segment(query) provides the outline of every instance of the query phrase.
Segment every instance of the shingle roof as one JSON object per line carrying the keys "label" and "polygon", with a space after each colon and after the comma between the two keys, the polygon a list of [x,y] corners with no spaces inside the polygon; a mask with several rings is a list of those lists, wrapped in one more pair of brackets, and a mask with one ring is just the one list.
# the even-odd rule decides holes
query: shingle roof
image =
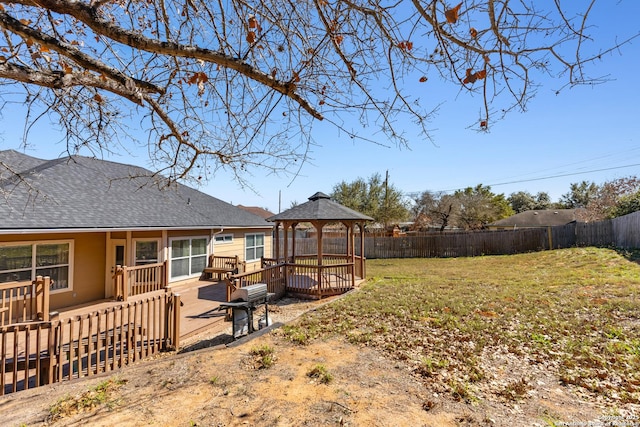
{"label": "shingle roof", "polygon": [[[0,205],[0,230],[15,229],[52,229],[85,228],[110,229],[167,228],[256,227],[272,227],[264,219],[237,207],[182,184],[175,184],[166,188],[166,179],[140,167],[80,156],[75,156],[51,160],[37,159],[12,150],[0,151],[0,195],[6,199]],[[19,172],[19,178],[9,171],[7,165],[12,172]]]}
{"label": "shingle roof", "polygon": [[266,219],[274,215],[273,213],[263,208],[255,206],[245,206],[238,204],[237,207],[254,214]]}
{"label": "shingle roof", "polygon": [[517,227],[521,228],[532,227],[541,227],[565,225],[577,220],[576,213],[577,209],[557,209],[555,210],[531,210],[522,212],[505,219],[499,220],[488,225],[491,227]]}
{"label": "shingle roof", "polygon": [[294,221],[333,220],[348,220],[373,221],[373,218],[346,207],[338,203],[331,200],[329,196],[321,192],[318,192],[309,198],[308,202],[294,207],[288,210],[266,219],[269,221],[279,221],[290,220]]}

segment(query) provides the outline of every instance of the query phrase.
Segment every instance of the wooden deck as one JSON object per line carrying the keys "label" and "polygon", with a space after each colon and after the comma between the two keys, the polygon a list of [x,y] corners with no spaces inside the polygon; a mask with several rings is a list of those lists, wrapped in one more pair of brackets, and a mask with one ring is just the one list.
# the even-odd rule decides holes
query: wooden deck
{"label": "wooden deck", "polygon": [[[165,348],[180,348],[183,341],[192,341],[184,349],[198,347],[203,343],[207,346],[225,344],[231,341],[232,323],[225,321],[226,311],[220,311],[219,306],[227,299],[227,285],[226,281],[195,280],[171,288],[172,296],[161,290],[131,297],[125,302],[112,299],[61,309],[51,322],[36,322],[4,327],[0,349],[3,355],[3,363],[0,367],[0,395],[58,381],[99,374],[138,360],[146,358]],[[345,278],[323,275],[321,291],[328,296],[344,293]],[[316,293],[318,288],[317,276],[294,275],[295,291]],[[180,302],[179,322],[172,308],[178,300],[178,294]],[[206,331],[208,338],[203,340],[201,334]],[[179,323],[179,330],[174,329]]]}
{"label": "wooden deck", "polygon": [[219,330],[220,332],[231,328],[231,322],[225,322],[225,311],[219,311],[218,308],[222,302],[226,302],[227,298],[227,285],[225,281],[212,281],[200,280],[193,283],[189,283],[173,289],[174,293],[179,293],[183,304],[181,308],[181,313],[180,336],[181,340],[202,332],[204,330]]}
{"label": "wooden deck", "polygon": [[[218,328],[221,332],[230,327],[230,323],[224,321],[225,311],[216,311],[221,302],[226,301],[226,282],[222,281],[202,280],[195,280],[170,288],[176,294],[180,294],[182,304],[180,313],[181,317],[180,326],[180,338],[184,339],[212,328]],[[110,299],[88,304],[59,309],[58,319],[64,319],[96,311],[123,304],[122,302]],[[129,298],[130,302],[149,297],[165,291],[158,291]]]}
{"label": "wooden deck", "polygon": [[[180,324],[180,340],[187,338],[207,330],[223,332],[231,328],[231,322],[225,322],[225,311],[218,311],[220,304],[226,301],[226,282],[213,280],[194,280],[170,288],[176,294],[180,294],[182,304],[180,312],[181,317]],[[62,320],[109,308],[115,306],[124,304],[122,302],[111,299],[81,305],[58,309],[58,319]],[[300,291],[304,290],[314,292],[317,288],[317,281],[312,277],[298,274],[294,276],[293,282]],[[335,290],[332,295],[344,292],[342,281],[331,275],[325,282],[329,290]],[[140,300],[165,292],[163,290],[130,297],[130,301]],[[357,279],[357,285],[364,280]]]}
{"label": "wooden deck", "polygon": [[[180,295],[180,321],[163,318],[167,311],[165,304],[178,300],[167,296],[164,290],[151,292],[131,297],[125,302],[112,299],[61,309],[50,322],[28,322],[3,327],[0,351],[3,360],[0,366],[0,395],[11,393],[40,385],[92,375],[112,370],[129,363],[149,357],[164,348],[205,330],[223,337],[230,333],[231,323],[224,321],[226,312],[216,310],[226,300],[227,282],[201,281],[195,280],[171,289],[173,295]],[[178,324],[180,328],[175,334],[172,328]],[[171,336],[180,336],[176,341],[171,340]],[[55,326],[55,332],[51,328],[52,322]]]}

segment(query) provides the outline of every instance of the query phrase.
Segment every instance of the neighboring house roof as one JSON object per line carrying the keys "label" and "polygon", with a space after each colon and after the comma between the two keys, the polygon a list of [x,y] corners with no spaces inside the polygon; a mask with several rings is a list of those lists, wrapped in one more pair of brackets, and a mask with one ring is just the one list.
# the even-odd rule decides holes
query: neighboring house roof
{"label": "neighboring house roof", "polygon": [[504,219],[496,221],[488,225],[489,228],[519,228],[542,227],[565,225],[577,220],[578,209],[558,209],[554,210],[533,210],[525,211]]}
{"label": "neighboring house roof", "polygon": [[5,200],[0,205],[0,231],[17,230],[94,229],[199,228],[238,227],[273,227],[262,218],[225,202],[182,184],[173,184],[167,187],[165,178],[140,167],[80,156],[74,156],[50,160],[38,159],[12,150],[0,151],[0,194]]}
{"label": "neighboring house roof", "polygon": [[274,213],[262,208],[254,206],[249,206],[237,205],[237,207],[242,209],[253,214],[261,217],[265,219],[270,217],[274,215]]}
{"label": "neighboring house roof", "polygon": [[307,200],[309,201],[266,219],[269,221],[305,221],[324,220],[331,221],[348,220],[373,221],[373,218],[353,210],[331,200],[329,196],[321,192],[317,192]]}

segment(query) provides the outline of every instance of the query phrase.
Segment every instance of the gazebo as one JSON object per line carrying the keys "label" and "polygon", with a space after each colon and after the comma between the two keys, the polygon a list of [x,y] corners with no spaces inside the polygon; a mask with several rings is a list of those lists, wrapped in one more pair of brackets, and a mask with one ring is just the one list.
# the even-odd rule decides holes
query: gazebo
{"label": "gazebo", "polygon": [[[287,265],[286,292],[308,295],[317,298],[343,293],[355,286],[355,280],[365,279],[364,234],[364,224],[368,221],[373,221],[373,218],[355,211],[331,200],[330,196],[318,191],[304,203],[266,219],[275,223],[275,257],[270,261],[276,265]],[[323,229],[327,224],[340,223],[346,227],[346,241],[344,253],[326,254],[323,249]],[[317,230],[317,249],[315,254],[296,254],[296,227],[303,223],[309,223]],[[356,255],[355,239],[357,226],[360,236],[360,255]],[[284,235],[282,244],[280,236],[281,231]]]}

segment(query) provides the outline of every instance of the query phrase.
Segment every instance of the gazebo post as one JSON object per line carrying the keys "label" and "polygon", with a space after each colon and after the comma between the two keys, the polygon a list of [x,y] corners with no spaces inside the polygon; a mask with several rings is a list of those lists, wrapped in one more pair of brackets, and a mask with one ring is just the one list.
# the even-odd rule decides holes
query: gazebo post
{"label": "gazebo post", "polygon": [[357,224],[352,224],[351,231],[351,241],[352,261],[355,265],[356,256],[355,243],[356,232],[355,225]]}
{"label": "gazebo post", "polygon": [[280,249],[281,251],[280,244],[280,233],[279,231],[281,223],[278,221],[277,223],[276,221],[275,234],[275,254],[276,264],[278,264],[280,259]]}
{"label": "gazebo post", "polygon": [[366,278],[365,263],[365,246],[364,223],[358,223],[358,224],[360,231],[360,269],[362,276],[361,278],[364,279]]}
{"label": "gazebo post", "polygon": [[292,250],[290,262],[294,264],[296,263],[296,228],[298,224],[297,222],[293,222],[291,225],[292,231]]}
{"label": "gazebo post", "polygon": [[287,221],[283,221],[284,237],[284,245],[283,262],[286,263],[288,262],[289,240],[288,236],[289,230],[289,225]]}
{"label": "gazebo post", "polygon": [[317,231],[317,255],[318,265],[322,265],[323,264],[322,259],[323,261],[323,229],[324,223],[318,222],[313,222],[313,224]]}
{"label": "gazebo post", "polygon": [[347,223],[343,223],[347,226],[346,247],[347,245],[347,257],[348,261],[351,265],[351,275],[352,287],[355,287],[355,277],[356,273],[355,262],[355,245],[353,223],[351,221]]}
{"label": "gazebo post", "polygon": [[317,231],[317,253],[318,275],[318,289],[317,291],[319,300],[322,296],[323,280],[322,268],[323,262],[323,229],[324,223],[319,221],[312,223]]}

